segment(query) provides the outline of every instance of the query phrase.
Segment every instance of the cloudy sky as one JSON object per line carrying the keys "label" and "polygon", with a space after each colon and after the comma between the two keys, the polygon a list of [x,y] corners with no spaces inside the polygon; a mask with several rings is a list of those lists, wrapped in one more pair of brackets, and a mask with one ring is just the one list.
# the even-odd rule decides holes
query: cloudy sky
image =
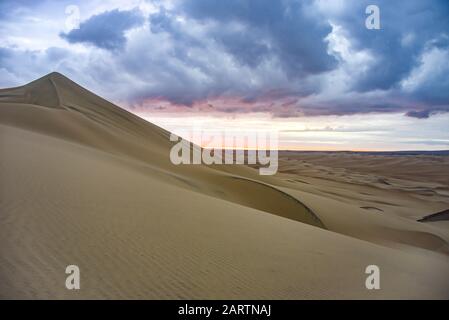
{"label": "cloudy sky", "polygon": [[[116,0],[52,1],[0,0],[0,88],[21,85],[53,71],[59,71],[78,83],[125,108],[168,129],[179,132],[194,125],[216,130],[222,128],[260,130],[271,128],[279,131],[281,148],[343,150],[396,150],[449,149],[449,2],[444,0],[372,1],[344,0],[172,0],[122,1]],[[367,29],[365,8],[372,3],[380,8],[380,30]]]}

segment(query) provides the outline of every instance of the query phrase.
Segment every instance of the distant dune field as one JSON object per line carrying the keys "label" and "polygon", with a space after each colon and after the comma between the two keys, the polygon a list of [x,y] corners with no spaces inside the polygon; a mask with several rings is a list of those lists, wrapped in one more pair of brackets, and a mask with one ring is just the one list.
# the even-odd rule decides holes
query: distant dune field
{"label": "distant dune field", "polygon": [[[169,158],[171,145],[168,132],[100,98],[58,73],[53,73],[22,87],[0,90],[0,298],[111,299],[366,299],[449,298],[449,225],[446,213],[437,219],[423,218],[449,209],[448,157],[443,155],[415,156],[402,155],[388,156],[323,153],[319,154],[281,153],[280,172],[274,176],[260,176],[255,168],[233,165],[173,165]],[[81,290],[70,291],[65,288],[65,267],[72,264],[79,265],[81,273]],[[375,264],[381,269],[381,290],[366,290],[365,267]]]}

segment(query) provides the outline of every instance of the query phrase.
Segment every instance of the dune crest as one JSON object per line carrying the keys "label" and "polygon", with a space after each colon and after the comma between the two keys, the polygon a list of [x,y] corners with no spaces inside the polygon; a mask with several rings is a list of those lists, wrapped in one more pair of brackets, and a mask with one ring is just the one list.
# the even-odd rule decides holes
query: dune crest
{"label": "dune crest", "polygon": [[[221,192],[226,195],[222,197],[218,192],[212,193],[208,191],[212,188],[219,190],[224,182],[220,180],[222,175],[231,176],[220,172],[216,172],[203,165],[196,168],[195,173],[191,175],[189,168],[178,167],[170,164],[168,156],[172,145],[168,138],[170,133],[153,125],[95,95],[59,73],[54,72],[22,87],[10,89],[4,89],[0,95],[6,97],[4,102],[0,99],[0,103],[7,103],[13,107],[15,103],[59,109],[57,110],[38,110],[42,117],[49,117],[48,122],[43,127],[41,122],[31,129],[56,137],[68,137],[73,141],[110,152],[128,156],[152,165],[154,169],[164,172],[169,171],[187,179],[198,185],[206,184],[206,188],[198,188],[196,191],[231,201],[255,207],[261,210],[290,217],[295,220],[318,226],[323,226],[318,218],[299,201],[294,201],[293,208],[285,209],[286,213],[281,212],[268,203],[266,208],[257,204],[260,195],[264,193],[273,193],[271,188],[264,186],[262,191],[255,196],[251,193],[235,192],[240,189],[244,190],[246,186],[239,181],[229,180],[234,183],[227,183],[229,192]],[[68,126],[65,130],[56,122],[59,115]],[[86,140],[85,133],[88,129],[98,136]],[[27,130],[34,123],[34,118],[28,118],[24,126]],[[12,110],[11,123],[18,120],[16,110]],[[277,199],[278,206],[282,207],[282,202],[291,203],[288,199]],[[77,125],[76,131],[70,129]],[[131,143],[126,139],[135,139]],[[23,117],[28,117],[24,110]],[[296,217],[295,210],[300,212]],[[95,143],[95,139],[102,140]],[[52,124],[58,127],[53,129]]]}

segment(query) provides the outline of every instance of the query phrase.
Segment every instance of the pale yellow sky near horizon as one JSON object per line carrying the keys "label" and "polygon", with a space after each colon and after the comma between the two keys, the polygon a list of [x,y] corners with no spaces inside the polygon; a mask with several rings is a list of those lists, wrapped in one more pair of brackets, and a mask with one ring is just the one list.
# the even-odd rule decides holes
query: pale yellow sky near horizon
{"label": "pale yellow sky near horizon", "polygon": [[[416,150],[449,150],[449,131],[445,129],[449,120],[449,114],[436,114],[430,119],[419,119],[408,117],[398,113],[384,114],[365,114],[338,116],[299,117],[291,118],[274,118],[268,114],[259,113],[255,114],[225,115],[215,115],[179,113],[137,113],[137,115],[178,135],[184,137],[194,129],[203,131],[209,134],[216,132],[256,132],[275,131],[279,136],[279,150],[357,151],[393,151]],[[200,140],[194,143],[201,144]]]}

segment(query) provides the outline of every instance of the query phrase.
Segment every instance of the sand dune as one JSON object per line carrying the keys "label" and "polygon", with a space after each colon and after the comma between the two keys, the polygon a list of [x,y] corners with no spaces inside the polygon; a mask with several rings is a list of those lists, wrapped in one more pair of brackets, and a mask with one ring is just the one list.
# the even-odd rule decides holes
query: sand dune
{"label": "sand dune", "polygon": [[429,215],[422,218],[417,221],[423,222],[434,221],[449,221],[449,209],[447,210],[446,210]]}
{"label": "sand dune", "polygon": [[[351,168],[333,168],[298,155],[282,155],[281,172],[275,176],[261,176],[252,167],[231,165],[216,166],[196,165],[174,166],[169,159],[170,141],[168,132],[98,97],[60,74],[53,73],[22,87],[0,90],[0,298],[40,298],[209,299],[408,298],[449,298],[449,229],[444,221],[424,223],[415,220],[449,207],[448,184],[426,166],[427,181],[423,172],[416,181],[408,179],[414,174],[388,175],[362,169],[371,165],[350,158]],[[71,264],[79,265],[81,272],[81,290],[70,291],[65,288],[65,267]],[[365,267],[374,264],[381,269],[381,290],[365,289]]]}

